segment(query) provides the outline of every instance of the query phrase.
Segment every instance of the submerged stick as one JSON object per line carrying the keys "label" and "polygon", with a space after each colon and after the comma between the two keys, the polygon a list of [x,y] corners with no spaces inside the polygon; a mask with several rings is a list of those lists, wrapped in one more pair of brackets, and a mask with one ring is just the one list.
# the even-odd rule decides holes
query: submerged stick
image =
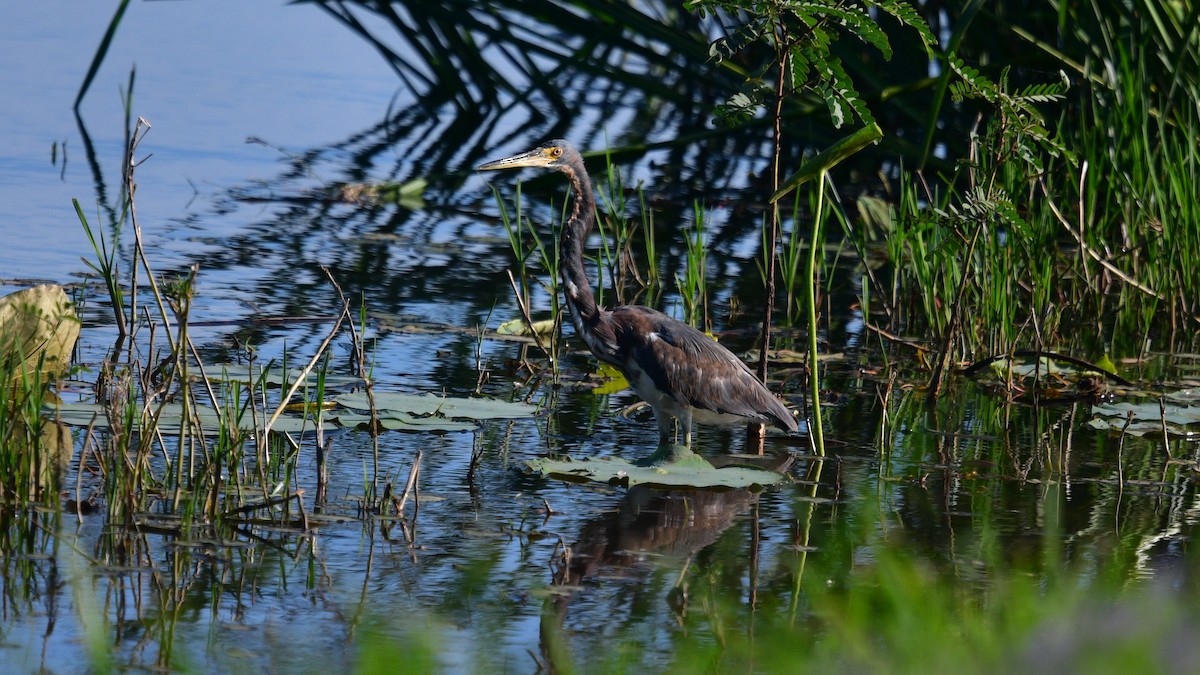
{"label": "submerged stick", "polygon": [[341,313],[337,318],[335,324],[307,365],[303,368],[298,376],[281,400],[279,405],[266,424],[262,434],[264,441],[269,434],[273,425],[284,412],[286,408],[290,403],[291,398],[299,388],[324,354],[333,338],[337,335],[345,315]]}
{"label": "submerged stick", "polygon": [[[377,490],[379,479],[379,437],[380,425],[378,411],[375,401],[373,383],[368,373],[365,358],[365,348],[361,334],[355,329],[354,320],[350,315],[349,302],[340,286],[327,266],[321,266],[324,272],[337,293],[342,303],[342,309],[339,319],[348,318],[354,354],[357,361],[358,374],[364,383],[365,392],[368,400],[370,419],[370,432],[372,440],[373,471],[371,485],[371,491],[369,497],[373,500]],[[365,303],[360,308],[360,316],[365,328]]]}
{"label": "submerged stick", "polygon": [[398,514],[402,517],[404,508],[411,494],[415,490],[420,471],[420,466],[423,454],[422,450],[418,449],[411,468],[404,492],[397,507]]}

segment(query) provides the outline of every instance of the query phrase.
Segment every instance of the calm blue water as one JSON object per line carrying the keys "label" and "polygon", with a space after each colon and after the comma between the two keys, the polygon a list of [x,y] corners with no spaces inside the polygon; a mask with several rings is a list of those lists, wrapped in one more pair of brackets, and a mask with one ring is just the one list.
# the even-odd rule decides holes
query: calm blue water
{"label": "calm blue water", "polygon": [[[79,110],[104,175],[109,201],[116,198],[124,133],[120,92],[127,87],[131,69],[137,67],[132,110],[154,126],[141,151],[154,156],[137,171],[139,216],[160,265],[185,262],[204,247],[198,240],[239,231],[253,212],[180,226],[189,215],[209,210],[212,195],[249,180],[279,172],[280,152],[245,140],[252,136],[293,152],[336,140],[375,123],[399,88],[395,76],[367,44],[334,24],[316,7],[219,0],[212,2],[131,2],[104,62]],[[0,225],[9,236],[0,258],[0,279],[30,278],[66,282],[84,269],[79,257],[92,255],[69,201],[78,198],[89,217],[97,210],[97,188],[71,106],[117,3],[53,1],[42,3],[7,3],[0,10],[0,87],[6,99],[0,110],[5,152],[0,153]],[[52,145],[65,145],[66,167],[51,165]]]}

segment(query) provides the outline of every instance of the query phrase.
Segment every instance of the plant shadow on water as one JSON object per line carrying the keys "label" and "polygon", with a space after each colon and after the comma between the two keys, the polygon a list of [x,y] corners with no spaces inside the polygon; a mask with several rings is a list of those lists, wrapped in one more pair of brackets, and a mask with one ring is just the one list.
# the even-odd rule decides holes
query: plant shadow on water
{"label": "plant shadow on water", "polygon": [[[428,670],[680,671],[1184,671],[1199,669],[1196,556],[1189,546],[1196,526],[1195,340],[1153,337],[1166,355],[1145,353],[1160,308],[1076,291],[1067,274],[1027,284],[1013,272],[1031,250],[1058,249],[1052,236],[1006,247],[1035,217],[1006,208],[1002,191],[944,199],[906,186],[886,220],[887,252],[852,230],[826,248],[805,240],[803,208],[784,224],[792,274],[806,246],[821,258],[822,356],[817,365],[829,452],[815,458],[803,439],[768,437],[767,445],[794,461],[780,487],[705,491],[568,483],[529,472],[528,461],[566,456],[640,457],[655,447],[656,429],[625,392],[603,392],[572,336],[549,347],[552,364],[525,338],[497,334],[492,325],[521,315],[504,274],[514,248],[525,269],[522,301],[533,319],[554,311],[557,291],[530,280],[552,278],[553,256],[522,258],[521,247],[551,235],[559,182],[531,181],[525,194],[554,205],[516,223],[514,242],[475,214],[489,209],[486,191],[463,171],[491,153],[498,117],[538,121],[540,101],[587,94],[607,66],[586,61],[562,86],[530,85],[535,100],[481,120],[464,112],[471,95],[497,99],[505,89],[432,79],[418,100],[336,145],[286,157],[280,176],[219,195],[207,219],[264,208],[242,232],[205,241],[197,293],[188,264],[167,269],[181,280],[152,319],[118,348],[96,347],[114,333],[108,307],[91,288],[79,363],[92,369],[56,386],[66,412],[81,398],[109,420],[76,419],[77,455],[51,495],[25,480],[23,496],[0,504],[1,661],[23,670],[363,671]],[[747,307],[762,303],[752,268],[763,247],[750,205],[768,200],[766,145],[754,134],[708,130],[710,85],[686,74],[703,67],[734,89],[745,75],[708,64],[704,39],[682,66],[670,60],[661,101],[634,77],[616,81],[596,116],[618,116],[651,100],[672,126],[621,141],[632,148],[665,136],[712,137],[697,162],[688,143],[662,142],[663,169],[639,165],[659,193],[637,193],[661,226],[606,230],[622,241],[600,265],[605,294],[653,297],[695,313],[703,290],[722,342],[745,354]],[[1053,289],[1112,323],[1111,350],[1132,383],[1169,382],[1171,390],[1116,386],[1104,374],[1050,365],[1053,339],[1087,354],[1103,337],[1071,334],[1071,312],[1045,307]],[[772,384],[804,409],[804,329],[778,330]],[[476,422],[453,416],[451,400],[483,397],[539,409]],[[739,430],[698,429],[696,447],[709,459],[752,448]],[[266,365],[279,372],[312,366],[306,377],[221,379],[214,364]],[[921,155],[895,138],[919,138],[929,114],[905,112],[889,126],[889,150]],[[997,290],[977,338],[949,308]],[[38,435],[5,419],[5,480],[30,467],[9,434]],[[437,395],[434,410],[386,407],[396,390]],[[1191,278],[1166,276],[1161,296],[1123,286],[1118,294],[1186,298]],[[941,397],[928,401],[928,354],[948,359]],[[582,146],[604,147],[599,122],[569,127]],[[992,180],[1013,170],[979,162],[961,180]],[[230,312],[204,310],[206,296],[250,300]],[[679,277],[689,289],[638,288],[635,280]],[[1080,224],[1079,265],[1102,267]],[[354,3],[319,3],[348,24]],[[966,111],[954,111],[945,127],[966,136]],[[1007,300],[1030,299],[1030,329]],[[693,200],[719,204],[736,194],[743,202],[704,213]],[[1032,369],[1017,360],[1017,342],[1032,344]],[[279,407],[290,384],[302,382],[291,410]],[[559,118],[537,126],[538,133],[563,136]],[[479,2],[430,12],[488,12]],[[1010,274],[1001,288],[986,285],[995,268]],[[978,368],[955,368],[951,355],[972,356]],[[152,250],[141,276],[160,279]],[[143,308],[156,300],[143,284],[135,297]],[[484,71],[437,69],[437,79]],[[621,47],[642,54],[644,35]],[[447,41],[460,32],[430,30]]]}

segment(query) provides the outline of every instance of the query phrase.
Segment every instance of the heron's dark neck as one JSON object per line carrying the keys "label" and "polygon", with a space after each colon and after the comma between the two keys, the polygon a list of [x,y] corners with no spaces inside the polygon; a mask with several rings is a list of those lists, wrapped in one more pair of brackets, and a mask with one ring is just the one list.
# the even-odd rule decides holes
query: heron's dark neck
{"label": "heron's dark neck", "polygon": [[[568,303],[573,304],[578,311],[578,319],[586,323],[597,321],[599,311],[584,268],[583,248],[594,223],[595,212],[592,188],[582,167],[567,166],[561,169],[569,179],[574,197],[571,211],[562,228],[560,237],[561,275]],[[584,327],[577,325],[577,330]]]}

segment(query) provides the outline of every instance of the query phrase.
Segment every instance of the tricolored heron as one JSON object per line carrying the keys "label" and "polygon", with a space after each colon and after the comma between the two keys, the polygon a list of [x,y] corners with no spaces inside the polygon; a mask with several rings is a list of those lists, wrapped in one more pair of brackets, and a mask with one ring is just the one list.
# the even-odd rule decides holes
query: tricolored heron
{"label": "tricolored heron", "polygon": [[678,418],[686,447],[690,447],[693,421],[705,424],[764,423],[792,432],[798,428],[792,413],[764,385],[737,356],[705,334],[691,326],[648,307],[627,304],[608,311],[597,305],[584,269],[583,248],[594,223],[595,211],[591,182],[578,151],[566,140],[552,140],[530,151],[480,165],[478,171],[515,169],[529,167],[552,169],[563,173],[570,182],[573,198],[570,214],[560,229],[560,251],[564,257],[561,274],[566,301],[577,334],[599,360],[620,370],[636,393],[654,409],[662,446],[672,441],[672,421]]}

